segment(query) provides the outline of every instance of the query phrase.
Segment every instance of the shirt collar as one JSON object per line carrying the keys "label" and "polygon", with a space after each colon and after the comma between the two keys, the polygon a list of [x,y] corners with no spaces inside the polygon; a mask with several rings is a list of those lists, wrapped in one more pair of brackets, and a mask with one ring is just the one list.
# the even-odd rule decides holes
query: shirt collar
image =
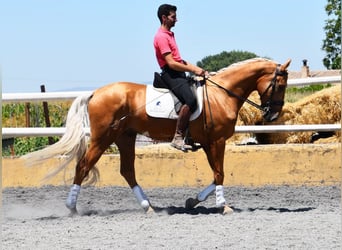
{"label": "shirt collar", "polygon": [[174,32],[164,29],[161,27],[160,26],[159,30],[164,33],[171,34],[169,35],[174,35]]}

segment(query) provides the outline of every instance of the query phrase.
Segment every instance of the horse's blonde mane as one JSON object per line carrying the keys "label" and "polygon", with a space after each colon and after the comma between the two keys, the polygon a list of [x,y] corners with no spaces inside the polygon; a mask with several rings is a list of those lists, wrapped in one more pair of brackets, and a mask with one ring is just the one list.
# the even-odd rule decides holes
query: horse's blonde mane
{"label": "horse's blonde mane", "polygon": [[240,66],[242,66],[249,63],[260,61],[269,61],[269,62],[273,60],[271,60],[266,58],[256,57],[257,58],[253,58],[249,59],[234,63],[217,71],[218,72],[210,72],[210,75],[215,75],[221,73],[226,70],[229,69],[234,68]]}

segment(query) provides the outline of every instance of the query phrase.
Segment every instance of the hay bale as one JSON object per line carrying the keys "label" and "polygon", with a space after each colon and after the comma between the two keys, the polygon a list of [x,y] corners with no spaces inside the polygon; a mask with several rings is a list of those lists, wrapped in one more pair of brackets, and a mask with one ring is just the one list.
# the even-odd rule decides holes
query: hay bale
{"label": "hay bale", "polygon": [[[253,106],[245,102],[241,108],[239,112],[237,121],[236,125],[240,126],[247,125],[253,125],[260,124],[263,120],[261,111]],[[232,136],[232,137],[228,139],[227,143],[229,144],[233,144],[243,142],[241,141],[246,141],[246,139],[251,137],[255,137],[254,133],[237,133]],[[253,91],[249,97],[247,98],[250,100],[260,105],[260,99],[259,95],[257,91]]]}

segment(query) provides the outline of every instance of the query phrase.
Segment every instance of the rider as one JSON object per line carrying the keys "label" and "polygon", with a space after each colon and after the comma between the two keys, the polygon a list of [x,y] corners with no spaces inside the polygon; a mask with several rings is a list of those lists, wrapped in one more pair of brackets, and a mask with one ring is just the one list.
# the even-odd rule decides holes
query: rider
{"label": "rider", "polygon": [[197,109],[197,102],[196,97],[192,91],[188,82],[185,72],[190,72],[200,76],[204,76],[208,73],[201,68],[183,60],[180,55],[175,39],[174,34],[170,29],[175,26],[177,19],[176,15],[177,7],[169,4],[164,4],[159,6],[157,14],[161,24],[154,38],[154,45],[157,61],[162,71],[161,76],[165,83],[168,87],[182,103],[178,116],[175,134],[173,139],[170,145],[177,149],[184,150],[190,149],[193,147],[185,143],[184,139],[186,131],[188,127],[191,114]]}

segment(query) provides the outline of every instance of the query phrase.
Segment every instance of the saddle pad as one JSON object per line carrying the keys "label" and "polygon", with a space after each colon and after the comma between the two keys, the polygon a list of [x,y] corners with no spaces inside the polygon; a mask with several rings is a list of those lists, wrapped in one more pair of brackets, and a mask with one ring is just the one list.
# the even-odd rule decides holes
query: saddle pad
{"label": "saddle pad", "polygon": [[[175,110],[175,99],[177,99],[171,91],[167,89],[156,89],[151,85],[147,85],[146,90],[146,112],[149,116],[159,118],[177,119],[178,116]],[[198,107],[195,112],[191,115],[190,120],[194,120],[201,114],[203,106],[203,86],[199,86],[196,90],[197,99]]]}

